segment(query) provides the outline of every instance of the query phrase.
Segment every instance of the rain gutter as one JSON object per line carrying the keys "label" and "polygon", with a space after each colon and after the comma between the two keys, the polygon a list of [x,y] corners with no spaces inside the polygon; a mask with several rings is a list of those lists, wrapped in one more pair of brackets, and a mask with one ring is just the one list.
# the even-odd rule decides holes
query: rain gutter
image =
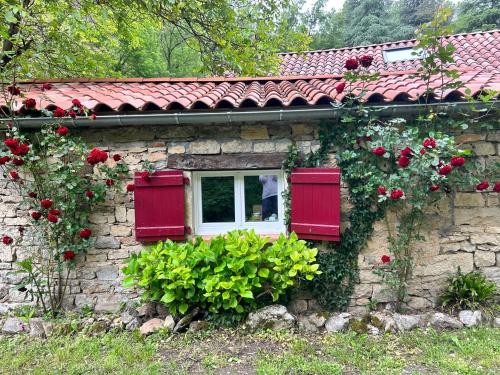
{"label": "rain gutter", "polygon": [[[258,110],[253,109],[249,110],[238,109],[232,110],[220,110],[186,111],[163,113],[139,113],[135,112],[129,113],[97,115],[95,121],[88,118],[64,118],[58,121],[70,126],[99,128],[156,125],[212,124],[210,123],[225,124],[270,121],[296,121],[330,119],[335,119],[351,111],[344,108],[340,109],[333,106],[323,105],[325,106],[300,107],[281,109],[269,109],[265,108]],[[428,105],[436,112],[445,112],[451,115],[476,110],[497,109],[498,101],[491,102],[477,102],[472,104],[467,102],[433,103]],[[372,108],[379,117],[403,117],[421,114],[426,104],[398,104],[396,105],[372,105],[364,108]],[[37,118],[17,118],[16,122],[23,128],[37,128],[51,121],[47,116]],[[0,125],[5,125],[5,121],[0,120]]]}

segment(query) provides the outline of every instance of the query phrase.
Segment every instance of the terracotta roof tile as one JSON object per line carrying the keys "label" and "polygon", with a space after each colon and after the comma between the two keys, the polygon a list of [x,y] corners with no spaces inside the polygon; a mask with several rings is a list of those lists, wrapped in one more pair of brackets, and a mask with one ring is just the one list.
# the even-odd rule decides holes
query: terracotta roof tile
{"label": "terracotta roof tile", "polygon": [[[419,67],[419,60],[409,60],[385,63],[383,51],[388,49],[415,46],[414,40],[376,45],[309,52],[303,54],[289,53],[281,54],[281,75],[276,77],[217,77],[195,78],[124,78],[51,80],[27,82],[20,85],[23,90],[29,92],[29,96],[41,99],[44,107],[50,109],[56,106],[68,109],[73,98],[79,98],[84,105],[94,111],[140,111],[254,107],[306,105],[318,105],[343,100],[346,93],[338,94],[335,88],[342,79],[346,59],[370,53],[374,58],[371,71],[380,73],[379,80],[365,84],[366,94],[362,100],[373,102],[393,102],[416,101],[425,94],[426,83],[414,75]],[[436,91],[436,99],[460,100],[468,87],[474,95],[486,88],[500,90],[500,31],[492,31],[449,36],[445,38],[445,43],[452,43],[456,47],[455,62],[450,67],[459,70],[463,86],[456,89],[446,89],[442,94]],[[40,82],[53,82],[54,88],[41,95]],[[436,90],[440,85],[440,77],[433,77],[429,85]],[[353,85],[360,90],[361,83]],[[5,103],[0,96],[0,106]]]}

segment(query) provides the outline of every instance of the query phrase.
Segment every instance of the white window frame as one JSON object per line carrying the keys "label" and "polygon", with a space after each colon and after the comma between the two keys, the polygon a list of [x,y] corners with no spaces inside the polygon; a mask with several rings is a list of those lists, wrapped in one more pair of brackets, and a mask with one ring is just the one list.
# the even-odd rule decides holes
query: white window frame
{"label": "white window frame", "polygon": [[[422,59],[424,56],[424,52],[421,48],[416,50],[412,47],[400,47],[398,48],[394,48],[383,50],[384,61],[387,63],[391,63],[395,62],[415,60]],[[412,52],[416,52],[416,54],[412,56]]]}
{"label": "white window frame", "polygon": [[[285,188],[283,170],[250,170],[246,171],[240,170],[232,171],[203,171],[193,172],[193,203],[194,233],[197,235],[213,235],[222,234],[235,229],[254,229],[257,234],[275,234],[284,233],[286,230],[284,219],[284,207],[282,193]],[[278,179],[278,221],[274,222],[246,222],[245,207],[244,176],[258,176],[260,175],[277,175]],[[235,222],[207,223],[202,223],[202,200],[201,177],[234,177],[235,218]]]}

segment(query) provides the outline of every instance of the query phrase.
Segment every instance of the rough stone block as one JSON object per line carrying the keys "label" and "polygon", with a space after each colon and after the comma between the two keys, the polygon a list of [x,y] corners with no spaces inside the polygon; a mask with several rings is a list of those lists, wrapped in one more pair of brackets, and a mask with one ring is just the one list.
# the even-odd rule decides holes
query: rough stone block
{"label": "rough stone block", "polygon": [[492,225],[496,223],[500,220],[500,210],[495,207],[483,207],[481,208],[459,208],[455,209],[455,225],[477,225],[488,224]]}
{"label": "rough stone block", "polygon": [[457,144],[470,143],[474,142],[483,141],[486,139],[486,134],[474,134],[470,133],[468,134],[464,134],[458,135],[455,137],[455,141]]}
{"label": "rough stone block", "polygon": [[244,125],[241,129],[241,138],[247,140],[258,140],[269,139],[269,135],[267,126],[265,125]]}
{"label": "rough stone block", "polygon": [[220,152],[220,145],[217,141],[213,140],[196,140],[198,141],[194,141],[189,144],[189,153],[194,154],[219,154]]}
{"label": "rough stone block", "polygon": [[493,143],[489,142],[478,142],[473,144],[473,149],[475,154],[479,156],[495,155],[496,151],[495,146]]}
{"label": "rough stone block", "polygon": [[122,302],[118,296],[113,294],[106,294],[102,295],[98,295],[96,304],[94,308],[94,312],[105,313],[113,313],[117,312],[120,308]]}
{"label": "rough stone block", "polygon": [[118,272],[117,267],[113,266],[106,266],[96,270],[97,279],[99,280],[110,281],[117,279],[118,275]]}
{"label": "rough stone block", "polygon": [[485,205],[485,201],[483,195],[479,193],[457,193],[456,195],[455,202],[455,206],[460,207],[482,207]]}
{"label": "rough stone block", "polygon": [[120,241],[118,241],[115,237],[109,236],[98,236],[95,243],[94,247],[97,249],[119,249],[120,247]]}
{"label": "rough stone block", "polygon": [[459,266],[463,272],[466,273],[473,270],[473,253],[460,253],[438,255],[433,259],[431,263],[416,266],[414,270],[414,276],[440,276],[445,277],[451,273],[457,272],[456,271]]}
{"label": "rough stone block", "polygon": [[119,225],[115,225],[111,226],[111,234],[114,236],[123,237],[130,236],[131,234],[131,228],[127,226]]}
{"label": "rough stone block", "polygon": [[254,153],[255,152],[262,153],[275,152],[276,150],[275,143],[271,141],[266,141],[268,142],[255,142],[253,146]]}
{"label": "rough stone block", "polygon": [[122,205],[119,205],[115,207],[115,220],[118,222],[126,222],[126,217],[127,213],[126,211],[126,207]]}
{"label": "rough stone block", "polygon": [[251,152],[252,150],[252,142],[240,140],[232,140],[228,141],[222,142],[221,147],[223,153],[232,153]]}

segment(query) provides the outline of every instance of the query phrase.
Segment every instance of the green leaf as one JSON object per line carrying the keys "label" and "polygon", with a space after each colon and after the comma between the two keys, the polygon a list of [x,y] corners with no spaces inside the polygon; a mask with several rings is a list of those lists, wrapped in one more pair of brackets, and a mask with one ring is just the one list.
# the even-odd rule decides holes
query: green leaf
{"label": "green leaf", "polygon": [[258,274],[260,277],[267,278],[269,275],[269,269],[265,268],[261,268],[260,270],[259,268]]}
{"label": "green leaf", "polygon": [[185,314],[187,311],[189,307],[187,303],[182,303],[184,304],[179,305],[178,309],[181,314]]}

